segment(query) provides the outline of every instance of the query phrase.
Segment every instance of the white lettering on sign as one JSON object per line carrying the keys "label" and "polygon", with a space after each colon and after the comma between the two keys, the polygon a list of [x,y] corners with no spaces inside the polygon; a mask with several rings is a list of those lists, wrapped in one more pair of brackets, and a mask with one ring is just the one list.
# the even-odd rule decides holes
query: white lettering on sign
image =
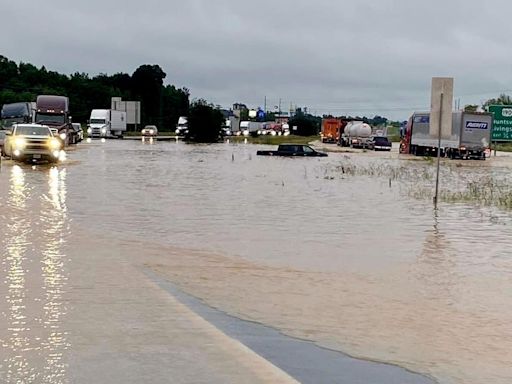
{"label": "white lettering on sign", "polygon": [[502,111],[502,116],[505,117],[512,117],[512,108],[503,108]]}
{"label": "white lettering on sign", "polygon": [[476,122],[468,121],[466,124],[466,128],[469,129],[488,129],[488,123],[484,122]]}

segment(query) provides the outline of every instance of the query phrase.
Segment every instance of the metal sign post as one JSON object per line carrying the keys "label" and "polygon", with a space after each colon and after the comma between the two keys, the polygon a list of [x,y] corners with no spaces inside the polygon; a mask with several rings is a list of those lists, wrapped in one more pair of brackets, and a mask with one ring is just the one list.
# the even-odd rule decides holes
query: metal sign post
{"label": "metal sign post", "polygon": [[443,105],[443,101],[444,95],[442,92],[440,95],[440,110],[439,117],[438,140],[437,163],[436,182],[436,186],[434,200],[434,207],[436,211],[437,209],[439,190],[439,182],[440,170],[441,148],[442,127]]}
{"label": "metal sign post", "polygon": [[446,140],[450,138],[452,129],[453,88],[453,78],[444,78],[434,77],[432,80],[432,86],[431,105],[429,129],[431,137],[438,137],[436,179],[435,194],[433,199],[434,207],[437,211],[439,196],[440,174],[440,161],[442,153],[442,139]]}

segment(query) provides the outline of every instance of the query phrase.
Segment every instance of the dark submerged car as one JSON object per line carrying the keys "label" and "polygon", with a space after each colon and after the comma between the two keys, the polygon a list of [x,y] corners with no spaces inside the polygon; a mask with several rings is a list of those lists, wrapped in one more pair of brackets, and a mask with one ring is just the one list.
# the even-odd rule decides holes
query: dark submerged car
{"label": "dark submerged car", "polygon": [[328,155],[325,153],[316,151],[308,145],[292,144],[282,144],[278,146],[277,151],[263,150],[257,151],[257,155],[266,156],[275,156],[298,157],[325,157]]}

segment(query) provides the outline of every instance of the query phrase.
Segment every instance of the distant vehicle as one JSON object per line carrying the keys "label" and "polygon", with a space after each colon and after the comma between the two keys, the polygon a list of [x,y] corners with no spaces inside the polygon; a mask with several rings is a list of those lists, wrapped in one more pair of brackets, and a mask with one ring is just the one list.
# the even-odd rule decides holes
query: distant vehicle
{"label": "distant vehicle", "polygon": [[10,131],[4,130],[0,130],[0,156],[3,156],[3,149],[6,136],[7,132],[11,132]]}
{"label": "distant vehicle", "polygon": [[184,116],[180,116],[182,117],[179,117],[175,133],[178,135],[183,135],[187,133],[188,133],[188,118]]}
{"label": "distant vehicle", "polygon": [[373,136],[368,140],[367,144],[367,148],[370,149],[377,151],[391,151],[392,147],[392,144],[390,140],[385,136]]}
{"label": "distant vehicle", "polygon": [[347,147],[360,148],[366,148],[368,145],[368,141],[372,133],[372,129],[370,125],[361,121],[351,121],[346,124],[344,131],[339,140],[339,145]]}
{"label": "distant vehicle", "polygon": [[[490,113],[464,112],[452,112],[452,128],[450,135],[441,139],[441,155],[452,158],[481,159],[485,159],[485,151],[489,148],[493,123],[493,115]],[[412,115],[407,125],[400,144],[400,153],[407,153],[419,156],[437,156],[439,142],[437,134],[430,132],[430,113],[417,112]]]}
{"label": "distant vehicle", "polygon": [[266,156],[274,156],[297,157],[325,157],[328,155],[325,153],[316,151],[308,145],[290,144],[282,144],[278,146],[277,151],[263,150],[257,151],[257,155]]}
{"label": "distant vehicle", "polygon": [[65,146],[76,141],[74,130],[70,127],[69,101],[68,97],[55,95],[38,95],[36,102],[36,107],[35,122],[38,124],[42,124],[57,129],[59,137],[63,142]]}
{"label": "distant vehicle", "polygon": [[33,123],[35,118],[36,103],[32,102],[19,102],[17,103],[3,104],[1,111],[1,125],[4,129],[8,129],[15,123]]}
{"label": "distant vehicle", "polygon": [[146,125],[141,131],[141,135],[144,137],[156,137],[158,134],[158,130],[156,126],[154,125]]}
{"label": "distant vehicle", "polygon": [[126,113],[127,112],[107,109],[92,109],[90,117],[87,132],[90,138],[114,138],[112,137],[122,138],[127,129],[126,117]]}
{"label": "distant vehicle", "polygon": [[41,161],[47,161],[52,163],[58,161],[63,147],[62,142],[54,136],[48,126],[37,124],[14,124],[11,131],[6,134],[3,151],[5,156],[16,160],[25,161],[29,160],[34,162]]}
{"label": "distant vehicle", "polygon": [[75,131],[77,135],[77,142],[79,142],[83,141],[84,137],[83,129],[82,128],[80,123],[72,123],[72,127]]}
{"label": "distant vehicle", "polygon": [[340,119],[332,118],[323,118],[321,125],[321,141],[324,143],[338,143],[341,133],[342,128],[343,130],[344,125]]}

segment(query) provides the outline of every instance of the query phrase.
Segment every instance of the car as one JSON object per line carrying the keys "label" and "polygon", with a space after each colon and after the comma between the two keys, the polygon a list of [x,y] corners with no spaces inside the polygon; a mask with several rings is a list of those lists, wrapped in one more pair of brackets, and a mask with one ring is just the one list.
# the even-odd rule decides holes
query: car
{"label": "car", "polygon": [[154,125],[147,125],[142,129],[141,134],[144,137],[156,137],[158,134],[158,130],[156,126]]}
{"label": "car", "polygon": [[34,162],[41,161],[46,161],[51,163],[55,163],[59,160],[63,146],[62,141],[55,137],[48,126],[39,124],[14,124],[11,131],[6,133],[3,151],[5,156],[14,160],[25,161],[29,160]]}
{"label": "car", "polygon": [[6,136],[7,132],[10,132],[5,130],[0,130],[0,156],[3,156],[3,149]]}
{"label": "car", "polygon": [[367,145],[368,149],[371,149],[376,151],[380,150],[385,151],[391,151],[392,145],[391,141],[385,136],[373,136],[368,140]]}
{"label": "car", "polygon": [[84,138],[84,135],[83,130],[80,123],[72,123],[72,127],[76,133],[76,138],[77,142],[81,142]]}
{"label": "car", "polygon": [[274,156],[297,157],[328,157],[327,153],[320,152],[315,150],[308,145],[292,144],[282,144],[278,146],[277,151],[263,150],[257,151],[257,155],[264,156]]}

